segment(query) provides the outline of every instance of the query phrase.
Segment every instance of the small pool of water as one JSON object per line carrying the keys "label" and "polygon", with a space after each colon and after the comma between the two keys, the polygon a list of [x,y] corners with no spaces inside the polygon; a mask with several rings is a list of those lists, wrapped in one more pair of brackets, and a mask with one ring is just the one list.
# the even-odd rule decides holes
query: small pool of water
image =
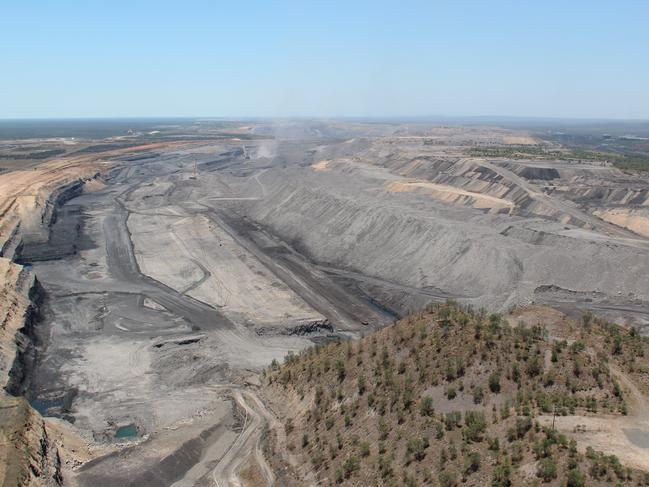
{"label": "small pool of water", "polygon": [[137,428],[135,424],[132,424],[124,426],[118,428],[115,433],[115,438],[131,438],[137,436]]}
{"label": "small pool of water", "polygon": [[46,399],[37,399],[30,401],[31,406],[36,410],[43,416],[49,416],[60,417],[60,412],[64,405],[64,398]]}

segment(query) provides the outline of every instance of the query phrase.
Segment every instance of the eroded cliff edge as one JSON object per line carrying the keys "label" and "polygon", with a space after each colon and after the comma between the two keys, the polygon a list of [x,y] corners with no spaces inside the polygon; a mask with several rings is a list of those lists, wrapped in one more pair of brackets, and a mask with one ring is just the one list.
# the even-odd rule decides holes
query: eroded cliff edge
{"label": "eroded cliff edge", "polygon": [[113,153],[105,153],[50,162],[28,171],[13,171],[0,176],[0,443],[0,487],[55,486],[64,484],[65,457],[73,464],[78,453],[70,454],[62,443],[76,443],[74,436],[56,421],[43,418],[22,396],[26,389],[30,371],[36,359],[37,325],[44,292],[29,265],[21,265],[26,242],[31,247],[47,244],[51,238],[50,228],[56,220],[57,207],[85,190],[101,184],[101,176],[116,166],[110,159]]}

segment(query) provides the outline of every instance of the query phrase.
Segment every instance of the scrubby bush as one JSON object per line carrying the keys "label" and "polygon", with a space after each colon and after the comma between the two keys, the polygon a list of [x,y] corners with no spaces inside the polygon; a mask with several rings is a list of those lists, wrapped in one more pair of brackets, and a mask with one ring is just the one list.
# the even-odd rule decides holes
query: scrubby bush
{"label": "scrubby bush", "polygon": [[510,479],[511,475],[511,466],[506,463],[498,465],[494,468],[493,478],[491,485],[493,487],[510,487],[512,484]]}
{"label": "scrubby bush", "polygon": [[557,466],[555,461],[551,458],[543,458],[538,464],[536,475],[540,478],[545,482],[549,482],[557,477]]}
{"label": "scrubby bush", "polygon": [[427,437],[422,437],[409,440],[407,444],[407,452],[413,455],[416,460],[421,461],[426,455],[426,450],[429,446],[429,441]]}
{"label": "scrubby bush", "polygon": [[567,474],[566,485],[568,487],[585,487],[586,484],[585,477],[580,471],[575,469],[571,469]]}
{"label": "scrubby bush", "polygon": [[484,392],[482,388],[477,386],[472,389],[473,400],[474,404],[481,404],[484,398]]}
{"label": "scrubby bush", "polygon": [[360,445],[360,453],[362,457],[368,457],[370,454],[370,446],[368,442],[362,442]]}
{"label": "scrubby bush", "polygon": [[342,470],[345,478],[350,478],[352,474],[360,468],[360,462],[358,458],[354,456],[349,456],[345,461],[342,466]]}
{"label": "scrubby bush", "polygon": [[444,422],[447,430],[450,431],[457,427],[460,423],[462,418],[461,412],[457,411],[453,411],[448,413],[444,416]]}
{"label": "scrubby bush", "polygon": [[500,383],[500,374],[497,372],[493,372],[489,377],[488,381],[489,385],[489,388],[492,393],[499,393],[501,388]]}
{"label": "scrubby bush", "polygon": [[438,477],[440,487],[453,487],[457,486],[457,478],[455,473],[446,471],[441,471]]}
{"label": "scrubby bush", "polygon": [[421,401],[420,406],[420,412],[422,416],[432,416],[434,413],[433,400],[431,396],[424,396]]}
{"label": "scrubby bush", "polygon": [[481,459],[479,452],[470,452],[465,459],[464,472],[468,475],[478,471],[480,469]]}
{"label": "scrubby bush", "polygon": [[393,470],[392,463],[390,459],[380,455],[378,463],[378,469],[381,477],[384,479],[391,477],[393,474]]}
{"label": "scrubby bush", "polygon": [[463,430],[464,439],[469,442],[474,442],[481,441],[486,428],[486,419],[484,413],[473,411],[467,411],[465,414],[465,426]]}
{"label": "scrubby bush", "polygon": [[346,375],[346,370],[344,362],[341,360],[337,360],[335,365],[338,379],[341,382],[345,379]]}
{"label": "scrubby bush", "polygon": [[359,395],[363,395],[366,390],[366,386],[365,377],[362,375],[360,375],[357,380],[357,387]]}

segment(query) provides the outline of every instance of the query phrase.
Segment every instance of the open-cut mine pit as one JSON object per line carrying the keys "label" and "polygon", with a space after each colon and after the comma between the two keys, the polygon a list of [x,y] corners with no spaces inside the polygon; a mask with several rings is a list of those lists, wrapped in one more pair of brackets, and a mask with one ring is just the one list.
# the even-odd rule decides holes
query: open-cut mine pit
{"label": "open-cut mine pit", "polygon": [[528,132],[484,127],[309,122],[276,124],[256,122],[229,126],[227,132],[193,137],[195,126],[185,127],[187,137],[157,135],[153,141],[135,133],[124,147],[124,138],[89,142],[73,151],[69,141],[62,152],[25,170],[12,169],[0,174],[0,219],[3,286],[2,371],[6,391],[24,396],[45,421],[62,454],[58,472],[73,486],[225,486],[255,457],[257,474],[269,484],[275,479],[259,448],[262,432],[277,421],[255,394],[261,369],[313,344],[360,338],[428,305],[449,300],[499,313],[534,304],[549,305],[575,318],[588,311],[646,333],[649,328],[649,178],[602,163],[479,156],[467,150],[474,145],[542,143]]}

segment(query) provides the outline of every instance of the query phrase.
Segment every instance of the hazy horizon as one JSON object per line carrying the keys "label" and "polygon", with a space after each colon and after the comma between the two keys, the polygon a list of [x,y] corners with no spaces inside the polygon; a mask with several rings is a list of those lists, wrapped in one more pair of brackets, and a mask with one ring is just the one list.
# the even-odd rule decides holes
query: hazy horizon
{"label": "hazy horizon", "polygon": [[642,60],[649,58],[649,34],[643,25],[649,16],[649,4],[640,1],[604,2],[549,2],[526,4],[511,1],[483,2],[361,2],[311,5],[289,1],[238,5],[192,0],[182,3],[144,1],[137,4],[120,1],[101,6],[73,0],[6,5],[0,23],[0,37],[5,75],[0,80],[0,119],[137,118],[369,118],[373,119],[502,118],[642,121],[649,119],[649,68]]}
{"label": "hazy horizon", "polygon": [[162,120],[216,120],[233,121],[256,120],[262,121],[273,120],[364,120],[375,121],[406,122],[432,122],[452,120],[463,121],[508,121],[515,122],[520,121],[524,122],[531,121],[564,122],[597,122],[644,123],[649,122],[649,118],[581,117],[526,116],[492,115],[407,115],[344,115],[338,116],[316,115],[249,115],[243,116],[195,115],[150,115],[146,115],[72,116],[44,116],[0,117],[0,121],[6,122],[17,121],[61,121],[94,120],[98,121],[107,120],[147,120],[151,121]]}

